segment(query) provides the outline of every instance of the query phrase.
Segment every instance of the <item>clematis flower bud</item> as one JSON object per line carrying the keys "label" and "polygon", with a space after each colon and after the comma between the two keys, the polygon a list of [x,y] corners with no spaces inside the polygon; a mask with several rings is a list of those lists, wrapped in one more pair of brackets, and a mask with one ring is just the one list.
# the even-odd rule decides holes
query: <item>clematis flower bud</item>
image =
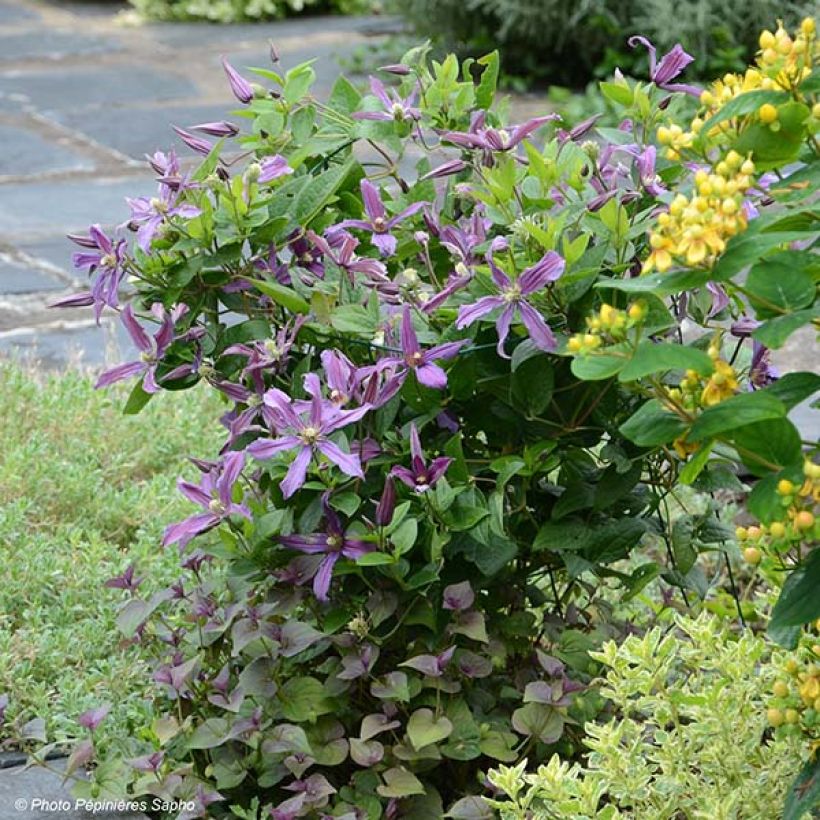
{"label": "clematis flower bud", "polygon": [[380,527],[389,525],[393,517],[396,503],[396,494],[394,480],[388,476],[385,483],[382,495],[376,509],[375,523]]}
{"label": "clematis flower bud", "polygon": [[250,83],[241,76],[228,62],[225,57],[222,57],[222,64],[229,81],[232,92],[239,101],[246,104],[250,102],[254,96],[253,90]]}

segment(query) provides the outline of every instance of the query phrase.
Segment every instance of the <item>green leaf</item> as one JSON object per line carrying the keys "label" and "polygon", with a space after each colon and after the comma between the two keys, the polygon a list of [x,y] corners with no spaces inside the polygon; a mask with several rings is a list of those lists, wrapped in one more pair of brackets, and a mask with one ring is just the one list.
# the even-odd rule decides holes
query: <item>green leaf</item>
{"label": "green leaf", "polygon": [[477,61],[478,64],[484,67],[475,94],[475,99],[477,107],[488,111],[492,105],[494,98],[500,69],[499,51],[495,50],[490,53],[481,57]]}
{"label": "green leaf", "polygon": [[800,820],[820,805],[820,755],[815,754],[814,759],[807,761],[791,785],[787,795],[784,809],[783,820]]}
{"label": "green leaf", "polygon": [[649,562],[641,565],[634,570],[629,578],[625,583],[627,588],[621,600],[625,602],[633,599],[650,583],[661,574],[661,568],[656,562]]}
{"label": "green leaf", "polygon": [[251,279],[246,280],[278,304],[284,307],[293,313],[302,314],[307,314],[310,310],[310,305],[297,293],[292,289],[279,284],[263,280]]}
{"label": "green leaf", "polygon": [[786,408],[782,401],[764,391],[737,394],[716,405],[707,408],[694,422],[688,436],[689,440],[696,441],[726,433],[744,425],[785,416]]}
{"label": "green leaf", "polygon": [[794,258],[790,255],[787,261],[779,255],[755,265],[750,270],[746,284],[747,294],[759,320],[780,316],[782,312],[789,312],[810,306],[814,299],[816,290],[813,278],[807,270],[796,266]]}
{"label": "green leaf", "polygon": [[123,409],[123,415],[136,415],[143,409],[155,394],[149,393],[144,390],[142,384],[142,380],[139,380],[133,387]]}
{"label": "green leaf", "polygon": [[294,221],[302,225],[310,223],[325,207],[353,168],[355,161],[351,158],[344,163],[333,165],[318,175],[312,178],[308,184],[304,185],[294,199],[290,212]]}
{"label": "green leaf", "polygon": [[603,380],[612,377],[625,367],[629,360],[631,349],[628,344],[615,345],[584,355],[574,357],[571,364],[571,371],[578,379],[589,381]]}
{"label": "green leaf", "polygon": [[[453,820],[493,820],[496,816],[495,812],[488,806],[484,799],[478,796],[469,796],[458,800],[450,809],[444,817]],[[494,758],[508,762],[512,762],[517,757],[514,753],[512,758]],[[484,751],[484,748],[482,744],[482,752],[487,755],[493,757],[492,753]]]}
{"label": "green leaf", "polygon": [[551,744],[557,742],[563,734],[564,722],[560,713],[553,707],[538,703],[528,703],[513,712],[511,722],[514,730],[520,734],[533,737],[546,744]]}
{"label": "green leaf", "polygon": [[228,724],[226,720],[222,718],[209,718],[197,727],[187,740],[187,749],[210,749],[221,745],[225,739],[228,731]]}
{"label": "green leaf", "polygon": [[785,92],[757,90],[738,95],[722,106],[716,114],[706,120],[700,132],[705,137],[714,126],[733,118],[750,114],[755,112],[764,104],[768,103],[776,106],[789,100],[789,95]]}
{"label": "green leaf", "polygon": [[527,359],[518,366],[511,378],[511,392],[513,401],[516,406],[524,411],[528,418],[538,417],[547,407],[552,399],[554,387],[554,372],[548,357],[544,355],[538,355]]}
{"label": "green leaf", "polygon": [[[797,463],[801,458],[801,437],[796,427],[786,418],[765,420],[741,427],[733,433],[732,439],[735,444],[772,464],[782,467]],[[756,459],[741,452],[741,458],[748,469],[757,476],[764,476],[772,470]]]}
{"label": "green leaf", "polygon": [[286,719],[299,723],[304,722],[313,722],[322,715],[331,713],[335,710],[332,702],[326,697],[322,683],[317,679],[310,677],[296,677],[288,680],[279,691],[278,696],[283,714]]}
{"label": "green leaf", "polygon": [[514,749],[517,743],[517,739],[515,735],[511,733],[498,730],[492,730],[480,740],[480,749],[483,754],[496,760],[504,762],[511,762],[517,759],[517,755]]}
{"label": "green leaf", "polygon": [[689,460],[679,473],[678,479],[682,484],[689,485],[695,481],[706,465],[708,461],[715,442],[709,442],[700,448]]}
{"label": "green leaf", "polygon": [[449,719],[443,716],[436,719],[432,710],[427,708],[422,708],[415,711],[410,717],[406,728],[407,734],[414,748],[418,750],[447,738],[453,732],[453,725]]}
{"label": "green leaf", "polygon": [[793,571],[785,581],[778,600],[772,612],[769,628],[776,628],[802,625],[820,617],[820,597],[817,593],[820,588],[820,550],[815,549],[809,555],[803,566]]}
{"label": "green leaf", "polygon": [[401,767],[396,767],[387,770],[382,774],[386,784],[378,786],[376,790],[381,797],[394,798],[401,798],[413,795],[425,795],[425,790],[420,780],[408,770]]}
{"label": "green leaf", "polygon": [[774,129],[770,126],[759,122],[753,123],[746,127],[735,144],[736,150],[743,155],[752,152],[754,161],[759,170],[785,164],[796,157],[800,149],[804,135],[803,124],[810,114],[810,109],[803,103],[792,101],[778,106],[778,129]]}
{"label": "green leaf", "polygon": [[346,114],[350,114],[356,111],[361,103],[362,95],[354,85],[345,77],[340,75],[335,82],[332,88],[328,102],[328,107],[336,111],[342,112]]}
{"label": "green leaf", "polygon": [[531,548],[536,551],[549,550],[549,551],[580,550],[589,545],[592,535],[589,527],[585,522],[571,520],[558,522],[548,521],[541,526]]}
{"label": "green leaf", "polygon": [[376,329],[376,323],[368,310],[360,304],[348,304],[336,308],[331,315],[330,322],[334,329],[340,332],[372,337]]}
{"label": "green leaf", "polygon": [[631,106],[634,98],[633,90],[627,84],[612,82],[600,82],[599,85],[603,96],[615,103],[626,107]]}
{"label": "green leaf", "polygon": [[619,429],[622,435],[639,446],[650,447],[668,443],[683,433],[686,428],[685,423],[676,415],[668,411],[656,400],[652,399],[641,406]]}
{"label": "green leaf", "polygon": [[787,408],[791,409],[806,399],[811,397],[820,390],[820,374],[804,371],[784,374],[775,382],[766,388],[766,392],[775,396],[783,402]]}
{"label": "green leaf", "polygon": [[708,278],[716,282],[726,281],[741,273],[742,269],[759,261],[773,251],[778,250],[785,244],[807,238],[804,231],[767,231],[750,229],[732,238],[727,244],[726,249],[713,268]]}
{"label": "green leaf", "polygon": [[794,332],[815,319],[820,318],[820,307],[814,307],[768,320],[753,332],[752,337],[768,347],[774,349],[779,349]]}
{"label": "green leaf", "polygon": [[449,529],[456,532],[460,531],[464,531],[472,529],[485,518],[489,516],[489,510],[483,507],[466,506],[454,506],[448,511],[444,517]]}
{"label": "green leaf", "polygon": [[651,374],[671,370],[681,370],[692,369],[703,375],[710,375],[714,368],[712,360],[704,351],[691,347],[687,347],[671,343],[654,343],[650,341],[643,341],[638,346],[633,356],[618,375],[619,381],[624,382],[637,380]]}
{"label": "green leaf", "polygon": [[288,71],[285,76],[283,95],[285,100],[289,105],[293,105],[304,97],[316,79],[316,73],[309,63],[303,63]]}
{"label": "green leaf", "polygon": [[697,552],[693,545],[694,522],[691,516],[683,515],[676,519],[673,525],[671,538],[673,555],[675,559],[675,568],[685,575],[695,564],[697,557]]}

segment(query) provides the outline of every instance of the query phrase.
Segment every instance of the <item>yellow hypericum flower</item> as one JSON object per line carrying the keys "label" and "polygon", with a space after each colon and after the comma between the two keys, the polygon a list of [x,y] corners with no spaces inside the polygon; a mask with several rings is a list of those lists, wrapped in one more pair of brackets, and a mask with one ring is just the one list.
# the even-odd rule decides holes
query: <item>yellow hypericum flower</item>
{"label": "yellow hypericum flower", "polygon": [[731,365],[722,359],[718,359],[714,364],[715,370],[705,386],[701,395],[701,403],[706,407],[717,404],[733,395],[740,386],[735,372]]}

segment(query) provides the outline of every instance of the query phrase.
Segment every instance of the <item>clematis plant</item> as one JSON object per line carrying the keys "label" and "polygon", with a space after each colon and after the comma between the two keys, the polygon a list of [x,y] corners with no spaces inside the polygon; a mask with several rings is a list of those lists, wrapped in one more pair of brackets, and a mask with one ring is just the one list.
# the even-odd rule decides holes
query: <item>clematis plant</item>
{"label": "clematis plant", "polygon": [[[200,483],[182,479],[179,489],[199,510],[166,531],[164,542],[181,547],[181,580],[143,601],[132,574],[111,581],[128,597],[118,621],[129,640],[156,654],[156,719],[97,771],[104,793],[195,801],[194,817],[488,817],[486,774],[493,766],[582,754],[585,722],[595,717],[600,702],[586,687],[597,673],[588,653],[623,626],[602,593],[609,586],[629,600],[654,582],[668,601],[708,595],[710,581],[699,563],[725,559],[731,537],[709,492],[743,496],[737,468],[760,479],[749,505],[755,516],[780,523],[751,554],[778,584],[790,570],[780,636],[819,614],[807,602],[817,577],[814,458],[787,412],[819,387],[813,373],[775,375],[766,352],[816,320],[816,215],[810,187],[817,169],[816,38],[809,26],[763,55],[756,73],[707,89],[690,129],[682,126],[696,102],[676,82],[688,59],[679,49],[653,63],[650,84],[618,78],[602,87],[623,114],[619,129],[600,128],[594,117],[567,132],[551,113],[511,126],[495,104],[496,54],[462,67],[453,55],[434,63],[420,47],[373,81],[367,97],[341,77],[325,102],[314,97],[311,65],[258,71],[254,86],[226,62],[225,72],[243,113],[239,134],[217,125],[222,143],[187,146],[206,155],[184,180],[170,154],[152,157],[160,196],[139,202],[128,248],[90,236],[92,291],[75,299],[117,309],[113,283],[124,269],[134,274],[134,294],[120,313],[144,356],[102,381],[138,374],[128,412],[195,386],[219,391],[226,437],[219,453],[199,453]],[[704,494],[702,506],[670,517],[669,502],[685,484]],[[162,323],[152,340],[139,317]],[[244,159],[222,162],[223,144]],[[772,168],[783,178],[769,185],[761,173]]]}

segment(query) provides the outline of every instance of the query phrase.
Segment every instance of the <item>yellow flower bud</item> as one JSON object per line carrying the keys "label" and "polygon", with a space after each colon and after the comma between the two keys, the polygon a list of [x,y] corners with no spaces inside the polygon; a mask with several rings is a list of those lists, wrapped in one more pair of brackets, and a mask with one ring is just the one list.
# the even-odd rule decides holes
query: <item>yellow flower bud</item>
{"label": "yellow flower bud", "polygon": [[779,539],[783,538],[786,534],[786,529],[783,523],[778,521],[776,521],[771,524],[769,529],[770,533],[773,538]]}
{"label": "yellow flower bud", "polygon": [[791,708],[786,710],[784,715],[786,724],[797,724],[800,718],[799,714],[796,709]]}
{"label": "yellow flower bud", "polygon": [[777,51],[773,48],[768,48],[762,53],[762,58],[764,63],[771,64],[775,63],[778,59],[778,55]]}
{"label": "yellow flower bud", "polygon": [[774,36],[770,30],[764,30],[760,35],[759,40],[759,44],[761,49],[766,49],[771,48],[775,45],[776,41]]}
{"label": "yellow flower bud", "polygon": [[812,36],[815,32],[816,27],[815,22],[813,18],[808,17],[803,19],[801,23],[800,29],[803,35],[808,38]]}
{"label": "yellow flower bud", "polygon": [[745,541],[748,537],[748,533],[745,527],[737,527],[735,531],[735,535],[738,541]]}
{"label": "yellow flower bud", "polygon": [[658,141],[662,144],[668,144],[671,140],[671,136],[669,128],[664,126],[660,126],[657,130],[657,135]]}
{"label": "yellow flower bud", "polygon": [[749,176],[754,173],[755,169],[754,163],[749,159],[748,159],[743,162],[740,169],[742,174]]}
{"label": "yellow flower bud", "polygon": [[580,352],[583,346],[581,339],[574,336],[568,340],[567,345],[567,349],[571,352],[575,353]]}

